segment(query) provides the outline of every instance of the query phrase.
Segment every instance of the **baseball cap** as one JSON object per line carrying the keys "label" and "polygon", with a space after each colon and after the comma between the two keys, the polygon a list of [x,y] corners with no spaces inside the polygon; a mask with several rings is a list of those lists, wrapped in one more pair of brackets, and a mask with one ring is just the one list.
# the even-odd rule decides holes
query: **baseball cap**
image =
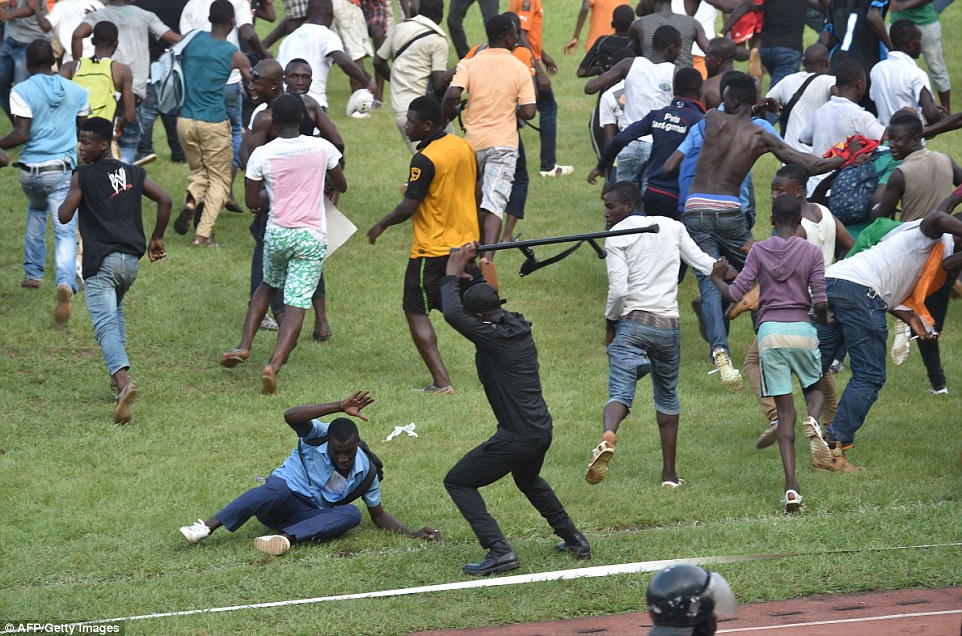
{"label": "baseball cap", "polygon": [[507,301],[500,298],[496,290],[491,286],[485,283],[477,283],[469,288],[463,295],[463,307],[467,312],[479,314],[497,309]]}

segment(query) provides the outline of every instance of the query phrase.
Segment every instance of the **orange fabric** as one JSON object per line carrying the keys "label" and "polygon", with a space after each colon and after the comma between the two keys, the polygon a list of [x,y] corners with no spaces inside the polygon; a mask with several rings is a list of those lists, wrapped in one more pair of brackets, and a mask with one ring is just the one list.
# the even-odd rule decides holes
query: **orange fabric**
{"label": "orange fabric", "polygon": [[[512,55],[527,66],[530,70],[531,77],[535,76],[534,58],[529,50],[525,47],[518,45],[512,51]],[[466,60],[475,57],[479,49],[483,45],[477,45],[470,49],[463,59]],[[487,44],[483,46],[487,48]]]}
{"label": "orange fabric", "polygon": [[508,11],[517,14],[521,23],[521,29],[527,33],[528,40],[536,58],[540,61],[542,54],[542,40],[544,11],[541,0],[510,0]]}
{"label": "orange fabric", "polygon": [[908,307],[921,317],[926,326],[930,328],[934,325],[934,320],[925,305],[925,301],[927,297],[941,288],[945,283],[947,272],[941,268],[943,257],[943,245],[940,240],[934,245],[931,254],[923,267],[921,277],[912,293],[902,304]]}
{"label": "orange fabric", "polygon": [[462,88],[468,94],[468,105],[464,118],[467,140],[476,151],[494,147],[518,148],[518,138],[516,114],[516,106],[536,103],[536,96],[529,69],[505,48],[486,48],[472,58],[460,61],[450,86]]}
{"label": "orange fabric", "polygon": [[708,78],[708,72],[704,56],[700,56],[692,54],[692,67],[696,70],[701,74],[703,81]]}
{"label": "orange fabric", "polygon": [[611,25],[614,9],[621,5],[629,5],[629,0],[590,0],[591,8],[589,19],[589,28],[587,38],[585,45],[585,52],[589,50],[597,38],[614,33],[614,29]]}

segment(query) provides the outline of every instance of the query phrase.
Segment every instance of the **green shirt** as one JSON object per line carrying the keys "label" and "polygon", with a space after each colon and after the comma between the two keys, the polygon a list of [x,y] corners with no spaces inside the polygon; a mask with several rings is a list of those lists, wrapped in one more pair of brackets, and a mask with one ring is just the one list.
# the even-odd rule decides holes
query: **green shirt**
{"label": "green shirt", "polygon": [[893,11],[891,14],[891,22],[901,19],[908,19],[917,25],[926,25],[938,21],[938,15],[936,12],[934,2],[929,2],[919,7],[902,11]]}

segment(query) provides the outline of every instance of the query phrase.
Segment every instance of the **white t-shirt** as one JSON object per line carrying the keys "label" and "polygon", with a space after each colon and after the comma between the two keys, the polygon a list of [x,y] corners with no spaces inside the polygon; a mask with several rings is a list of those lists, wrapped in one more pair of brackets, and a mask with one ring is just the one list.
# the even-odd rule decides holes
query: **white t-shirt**
{"label": "white t-shirt", "polygon": [[315,99],[322,107],[327,108],[326,83],[333,60],[329,57],[332,52],[344,50],[341,40],[332,30],[325,26],[311,23],[305,23],[288,36],[281,43],[278,51],[277,60],[284,68],[292,59],[299,58],[305,59],[310,65],[312,70],[312,83],[307,95]]}
{"label": "white t-shirt", "polygon": [[[831,90],[835,83],[835,77],[830,75],[822,75],[812,80],[793,107],[789,117],[784,137],[785,142],[793,148],[799,151],[808,153],[812,152],[812,146],[799,142],[799,136],[811,120],[816,110],[831,99]],[[812,74],[802,71],[783,78],[777,85],[771,88],[766,97],[777,99],[784,107],[791,101],[795,94]]]}
{"label": "white t-shirt", "polygon": [[[71,48],[72,34],[87,14],[104,8],[104,4],[99,0],[60,0],[49,13],[47,18],[54,32],[64,48],[63,64],[72,61]],[[89,57],[93,55],[95,49],[92,43],[92,35],[83,39],[83,57]]]}
{"label": "white t-shirt", "polygon": [[934,245],[941,240],[944,259],[952,254],[954,243],[953,236],[947,235],[933,239],[924,235],[919,228],[922,220],[905,223],[894,229],[878,243],[870,248],[838,262],[826,269],[825,276],[849,281],[868,287],[876,291],[889,310],[897,309],[912,292],[920,279],[922,271]]}
{"label": "white t-shirt", "polygon": [[677,293],[679,263],[683,261],[706,276],[711,273],[715,259],[702,251],[690,236],[682,223],[666,217],[631,215],[614,226],[611,230],[621,230],[658,224],[659,232],[608,237],[605,242],[606,262],[609,284],[606,311],[608,320],[617,320],[631,311],[640,310],[665,317],[678,317]]}
{"label": "white t-shirt", "polygon": [[[209,32],[211,31],[211,24],[209,20],[210,7],[215,0],[190,0],[185,6],[181,15],[180,26],[180,33],[185,34],[194,29],[199,29]],[[236,28],[227,36],[227,41],[240,49],[238,32],[241,26],[253,24],[252,12],[249,0],[230,0],[234,7]],[[238,69],[233,68],[226,84],[235,84],[241,81],[241,75]]]}
{"label": "white t-shirt", "polygon": [[871,80],[870,97],[876,103],[879,123],[887,126],[893,114],[903,107],[909,107],[920,111],[920,97],[923,89],[931,90],[928,76],[909,55],[899,51],[890,51],[887,58],[876,64],[871,70]]}
{"label": "white t-shirt", "polygon": [[[392,27],[377,53],[378,57],[385,60],[393,60],[390,77],[391,99],[392,110],[396,113],[405,113],[412,101],[426,93],[432,72],[446,70],[449,47],[447,37],[442,29],[431,20],[423,16],[416,16]],[[400,57],[396,57],[398,50],[404,47],[416,37],[420,38],[405,48]],[[418,37],[432,30],[432,35]]]}
{"label": "white t-shirt", "polygon": [[869,139],[881,140],[886,128],[870,113],[847,98],[832,95],[829,101],[818,108],[799,136],[799,142],[812,145],[812,154],[821,156],[839,142],[843,142],[852,135],[861,135]]}
{"label": "white t-shirt", "polygon": [[248,160],[246,175],[248,179],[264,182],[271,206],[267,227],[302,228],[311,230],[320,243],[326,243],[327,231],[324,190],[327,170],[335,168],[342,154],[327,140],[302,135],[296,138],[277,138],[253,151]]}
{"label": "white t-shirt", "polygon": [[599,111],[599,124],[602,128],[607,125],[617,125],[619,131],[624,130],[627,126],[624,116],[624,80],[617,83],[603,93],[600,100]]}
{"label": "white t-shirt", "polygon": [[[625,79],[625,100],[624,104],[625,126],[629,125],[644,118],[650,111],[667,107],[671,102],[673,95],[673,80],[676,67],[672,62],[666,62],[655,64],[643,57],[636,57]],[[650,141],[650,137],[643,138]]]}

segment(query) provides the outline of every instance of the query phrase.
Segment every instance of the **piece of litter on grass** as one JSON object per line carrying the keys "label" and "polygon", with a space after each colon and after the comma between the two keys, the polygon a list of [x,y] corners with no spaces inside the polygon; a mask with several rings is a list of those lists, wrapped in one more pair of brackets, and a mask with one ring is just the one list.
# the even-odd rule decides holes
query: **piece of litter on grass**
{"label": "piece of litter on grass", "polygon": [[715,368],[715,369],[708,371],[707,374],[710,375],[715,374],[719,372],[719,369]]}
{"label": "piece of litter on grass", "polygon": [[413,430],[417,427],[415,423],[410,423],[409,425],[403,426],[395,426],[394,429],[387,437],[384,441],[388,442],[405,432],[409,437],[419,437],[418,433]]}

